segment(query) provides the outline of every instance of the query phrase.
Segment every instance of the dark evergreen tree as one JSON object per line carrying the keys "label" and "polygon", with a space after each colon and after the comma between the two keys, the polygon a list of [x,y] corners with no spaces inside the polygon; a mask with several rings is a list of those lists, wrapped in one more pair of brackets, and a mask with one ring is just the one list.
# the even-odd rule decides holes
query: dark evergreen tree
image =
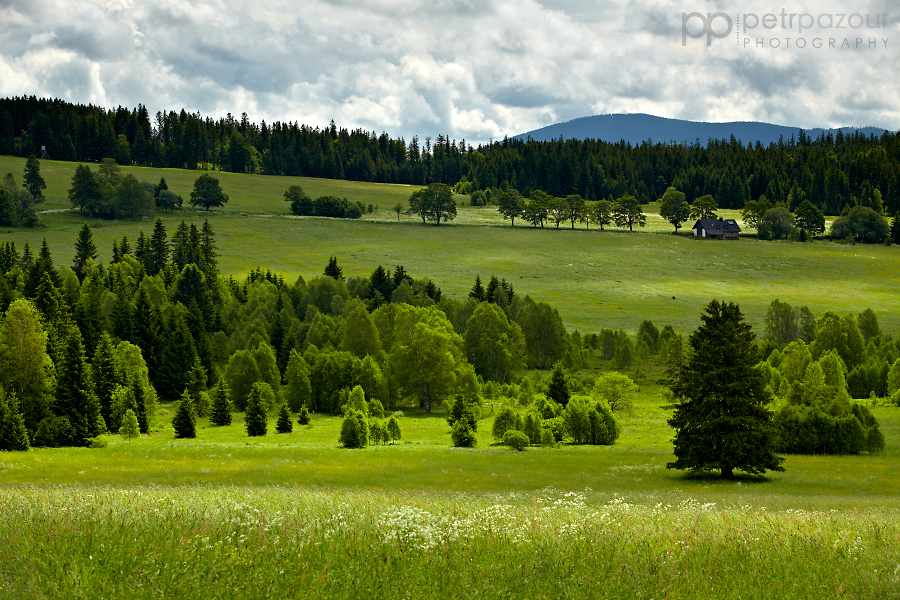
{"label": "dark evergreen tree", "polygon": [[763,474],[767,470],[781,471],[783,458],[775,455],[771,415],[765,405],[768,399],[761,371],[757,370],[758,356],[755,337],[737,305],[712,300],[701,317],[702,325],[689,337],[691,351],[683,367],[680,386],[677,391],[684,394],[686,401],[678,407],[669,422],[675,429],[674,448],[676,460],[667,467],[695,471],[720,470],[722,478],[731,479],[735,469],[754,474]]}
{"label": "dark evergreen tree", "polygon": [[153,401],[148,396],[149,390],[146,389],[136,377],[131,383],[131,397],[134,403],[128,407],[132,409],[137,417],[139,432],[143,434],[149,434],[149,421],[150,413],[148,405]]}
{"label": "dark evergreen tree", "polygon": [[112,431],[112,396],[114,388],[121,383],[117,377],[114,358],[115,351],[109,334],[103,333],[95,351],[91,365],[91,374],[94,387],[94,393],[100,403],[100,412],[108,431]]}
{"label": "dark evergreen tree", "polygon": [[32,155],[26,161],[23,187],[32,195],[34,202],[39,203],[44,201],[43,190],[47,188],[46,183],[40,173],[40,164],[36,156]]}
{"label": "dark evergreen tree", "polygon": [[900,245],[900,212],[894,218],[891,223],[890,228],[890,236],[893,244]]}
{"label": "dark evergreen tree", "polygon": [[325,269],[324,274],[326,276],[331,277],[336,280],[343,279],[342,268],[338,266],[336,257],[333,256],[329,258],[329,262]]}
{"label": "dark evergreen tree", "polygon": [[15,394],[6,394],[0,387],[0,451],[27,451],[30,446],[28,432]]}
{"label": "dark evergreen tree", "polygon": [[469,297],[479,302],[485,301],[486,296],[486,292],[483,286],[479,276],[477,274],[476,278],[475,283],[472,289],[469,293]]}
{"label": "dark evergreen tree", "polygon": [[188,387],[191,381],[190,366],[194,365],[197,354],[192,336],[184,320],[180,315],[175,314],[168,324],[161,358],[158,391],[163,398],[173,401],[180,397],[181,391]]}
{"label": "dark evergreen tree", "polygon": [[210,419],[213,425],[220,426],[229,426],[232,422],[232,418],[233,406],[230,400],[225,379],[221,378],[213,391],[211,413]]}
{"label": "dark evergreen tree", "polygon": [[276,426],[276,431],[279,433],[291,433],[293,426],[290,413],[285,403],[282,403],[279,410],[279,414]]}
{"label": "dark evergreen tree", "polygon": [[267,435],[267,415],[265,403],[263,397],[264,393],[263,386],[269,387],[267,383],[261,382],[253,383],[250,393],[248,395],[245,416],[245,423],[248,435],[252,437]]}
{"label": "dark evergreen tree", "polygon": [[154,225],[154,230],[148,245],[148,254],[146,270],[149,275],[155,275],[163,271],[168,263],[170,250],[165,228],[161,220],[157,219]]}
{"label": "dark evergreen tree", "polygon": [[70,327],[68,332],[61,364],[58,369],[58,376],[56,398],[51,408],[56,416],[66,418],[72,429],[70,444],[77,446],[86,446],[90,439],[100,434],[103,421],[100,411],[100,404],[93,392],[80,333],[75,327]]}
{"label": "dark evergreen tree", "polygon": [[176,412],[172,423],[176,438],[196,438],[196,417],[193,399],[186,388],[180,398],[177,404]]}
{"label": "dark evergreen tree", "polygon": [[568,403],[570,396],[570,392],[567,379],[566,371],[561,362],[557,362],[554,366],[551,375],[547,388],[547,397],[552,400],[558,403],[564,408]]}
{"label": "dark evergreen tree", "polygon": [[140,287],[138,293],[133,313],[134,317],[134,331],[133,342],[141,348],[143,358],[147,365],[151,380],[155,387],[159,388],[160,364],[160,355],[163,344],[163,333],[157,308],[151,302],[145,287]]}
{"label": "dark evergreen tree", "polygon": [[393,282],[388,272],[380,265],[373,271],[369,281],[370,293],[368,298],[373,298],[377,294],[386,301],[390,301],[394,288]]}

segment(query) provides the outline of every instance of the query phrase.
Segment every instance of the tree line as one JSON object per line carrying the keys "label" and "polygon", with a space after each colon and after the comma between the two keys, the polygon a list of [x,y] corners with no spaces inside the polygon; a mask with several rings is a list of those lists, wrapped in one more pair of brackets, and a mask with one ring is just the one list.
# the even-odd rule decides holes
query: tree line
{"label": "tree line", "polygon": [[877,190],[888,216],[900,211],[900,147],[897,134],[886,134],[879,138],[839,133],[814,139],[804,134],[766,146],[746,146],[732,138],[688,145],[644,143],[638,146],[593,140],[543,141],[505,139],[475,146],[440,135],[435,138],[405,140],[360,129],[350,130],[331,124],[323,128],[295,123],[252,123],[246,114],[215,119],[183,111],[158,112],[152,118],[146,107],[107,109],[33,97],[0,99],[0,153],[19,156],[40,155],[42,147],[56,160],[94,162],[113,157],[118,164],[316,177],[424,185],[441,182],[466,195],[476,191],[517,189],[526,197],[538,189],[558,198],[576,194],[590,201],[631,196],[644,204],[662,196],[669,186],[684,191],[689,202],[709,194],[717,198],[721,208],[738,209],[765,196],[772,204],[789,200],[791,212],[806,198],[826,215],[840,215],[846,208],[867,203]]}

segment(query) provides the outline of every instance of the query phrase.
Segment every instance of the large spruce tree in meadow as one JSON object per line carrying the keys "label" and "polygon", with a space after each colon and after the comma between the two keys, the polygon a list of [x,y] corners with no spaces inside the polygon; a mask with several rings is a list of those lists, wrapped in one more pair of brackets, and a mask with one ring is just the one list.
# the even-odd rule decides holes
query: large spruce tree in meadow
{"label": "large spruce tree in meadow", "polygon": [[185,389],[180,398],[177,404],[176,413],[173,419],[173,427],[176,438],[196,438],[196,415],[194,409],[194,401],[189,391]]}
{"label": "large spruce tree in meadow", "polygon": [[774,440],[771,415],[766,407],[767,395],[762,373],[755,368],[758,358],[755,336],[746,322],[737,304],[712,300],[701,317],[702,325],[689,337],[691,351],[681,372],[680,382],[672,391],[685,395],[685,400],[676,410],[669,422],[675,429],[674,450],[676,460],[668,464],[668,468],[702,471],[719,470],[723,479],[732,479],[736,469],[752,474],[763,474],[767,470],[782,471],[782,458],[774,454]]}
{"label": "large spruce tree in meadow", "polygon": [[267,391],[271,394],[271,389],[265,390],[271,386],[264,382],[254,383],[248,395],[245,416],[245,423],[248,436],[254,437],[267,435],[267,414],[266,403],[264,398]]}

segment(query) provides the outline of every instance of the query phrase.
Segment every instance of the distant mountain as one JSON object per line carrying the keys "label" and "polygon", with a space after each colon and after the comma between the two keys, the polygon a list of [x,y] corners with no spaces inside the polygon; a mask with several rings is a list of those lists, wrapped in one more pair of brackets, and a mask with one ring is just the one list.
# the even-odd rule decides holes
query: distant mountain
{"label": "distant mountain", "polygon": [[[636,146],[648,140],[653,142],[693,144],[698,138],[704,146],[709,139],[729,139],[733,135],[744,144],[760,142],[764,146],[778,142],[781,137],[786,141],[793,137],[798,140],[801,128],[757,122],[706,123],[666,118],[643,114],[607,114],[580,118],[548,126],[529,132],[514,136],[516,139],[542,141],[555,140],[561,137],[565,139],[598,139],[614,143],[623,140]],[[876,127],[845,127],[837,129],[823,129],[819,128],[804,130],[812,139],[818,137],[825,131],[836,135],[839,130],[846,134],[858,131],[867,136],[871,134],[879,136],[886,130]]]}

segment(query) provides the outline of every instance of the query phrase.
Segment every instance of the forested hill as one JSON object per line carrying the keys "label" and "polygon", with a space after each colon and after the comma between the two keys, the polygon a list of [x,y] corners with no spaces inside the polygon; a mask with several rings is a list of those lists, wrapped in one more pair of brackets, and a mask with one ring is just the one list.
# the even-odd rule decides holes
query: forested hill
{"label": "forested hill", "polygon": [[[799,138],[803,129],[760,122],[736,122],[718,123],[698,122],[667,118],[644,114],[608,114],[584,117],[561,123],[554,124],[515,136],[516,139],[542,141],[574,139],[578,140],[593,139],[615,142],[624,141],[633,145],[639,145],[648,140],[664,143],[691,144],[699,140],[702,144],[709,140],[730,140],[732,136],[745,145],[759,143],[765,146]],[[836,136],[840,131],[844,136],[857,134],[881,136],[886,130],[875,127],[843,127],[835,129],[818,128],[807,130],[803,133],[815,139],[824,135]]]}
{"label": "forested hill", "polygon": [[0,99],[0,154],[39,157],[44,146],[51,159],[92,162],[111,156],[120,164],[318,177],[409,184],[448,183],[464,194],[478,189],[513,187],[528,196],[536,188],[555,196],[579,194],[590,201],[631,194],[643,202],[658,199],[670,185],[686,193],[688,202],[710,193],[722,208],[741,208],[745,201],[764,195],[772,202],[809,200],[831,216],[856,203],[876,205],[876,190],[888,215],[900,212],[900,135],[886,133],[881,136],[825,134],[815,139],[805,134],[779,143],[749,148],[734,140],[688,145],[611,143],[597,140],[533,141],[506,139],[476,147],[440,135],[435,139],[392,139],[388,134],[339,128],[333,123],[324,128],[288,123],[252,123],[247,115],[214,119],[185,111],[150,114],[146,107],[109,109],[31,97]]}

